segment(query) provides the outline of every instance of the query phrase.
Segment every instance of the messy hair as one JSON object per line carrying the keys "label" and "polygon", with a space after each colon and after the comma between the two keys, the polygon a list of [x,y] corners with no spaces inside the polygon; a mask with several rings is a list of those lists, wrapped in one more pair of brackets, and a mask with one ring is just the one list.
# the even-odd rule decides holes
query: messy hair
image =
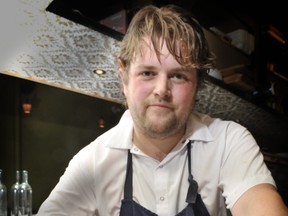
{"label": "messy hair", "polygon": [[214,56],[210,51],[202,28],[196,19],[187,11],[175,5],[168,5],[160,7],[157,7],[153,5],[148,5],[139,10],[134,16],[130,23],[126,33],[120,44],[120,57],[121,65],[125,66],[125,70],[127,71],[133,58],[137,53],[141,53],[141,47],[146,37],[150,40],[157,55],[158,59],[160,59],[161,52],[160,51],[164,43],[165,42],[170,53],[183,68],[188,69],[195,68],[198,73],[198,84],[200,84],[208,70],[214,68]]}

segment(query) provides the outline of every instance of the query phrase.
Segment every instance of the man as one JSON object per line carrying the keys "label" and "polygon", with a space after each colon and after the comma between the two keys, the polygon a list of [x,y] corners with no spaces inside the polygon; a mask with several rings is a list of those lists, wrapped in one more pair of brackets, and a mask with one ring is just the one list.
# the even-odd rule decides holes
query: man
{"label": "man", "polygon": [[97,215],[101,216],[158,215],[166,216],[183,215],[220,215],[227,215],[227,208],[234,215],[250,216],[255,215],[284,216],[288,215],[287,208],[284,204],[275,187],[275,183],[263,160],[263,157],[254,139],[247,129],[232,121],[223,121],[193,111],[196,95],[206,72],[213,67],[213,60],[200,25],[186,12],[180,8],[171,5],[161,8],[150,6],[144,7],[134,17],[120,46],[120,75],[123,85],[123,92],[126,98],[127,108],[119,123],[80,151],[70,162],[64,174],[45,202],[41,205],[38,215]]}

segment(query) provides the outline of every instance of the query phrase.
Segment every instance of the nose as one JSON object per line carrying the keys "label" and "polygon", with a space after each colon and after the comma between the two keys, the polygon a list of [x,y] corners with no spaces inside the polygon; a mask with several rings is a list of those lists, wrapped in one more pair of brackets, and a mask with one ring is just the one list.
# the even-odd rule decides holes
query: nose
{"label": "nose", "polygon": [[154,94],[160,97],[161,98],[167,99],[168,98],[171,96],[171,83],[169,78],[165,76],[159,76],[156,81],[154,90]]}

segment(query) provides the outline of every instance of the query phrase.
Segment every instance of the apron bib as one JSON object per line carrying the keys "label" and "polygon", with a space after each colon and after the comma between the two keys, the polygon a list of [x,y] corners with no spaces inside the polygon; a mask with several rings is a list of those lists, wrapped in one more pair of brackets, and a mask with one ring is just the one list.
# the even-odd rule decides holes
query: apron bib
{"label": "apron bib", "polygon": [[[188,177],[189,186],[186,199],[187,205],[183,210],[175,216],[210,216],[203,201],[198,191],[198,186],[197,182],[193,178],[191,171],[191,141],[190,139],[187,145],[188,165],[189,179]],[[127,164],[126,173],[126,177],[124,189],[124,198],[121,203],[120,216],[156,216],[158,215],[145,208],[133,200],[132,196],[133,192],[132,185],[133,185],[132,178],[133,180],[132,159],[132,155],[129,149],[128,152]]]}

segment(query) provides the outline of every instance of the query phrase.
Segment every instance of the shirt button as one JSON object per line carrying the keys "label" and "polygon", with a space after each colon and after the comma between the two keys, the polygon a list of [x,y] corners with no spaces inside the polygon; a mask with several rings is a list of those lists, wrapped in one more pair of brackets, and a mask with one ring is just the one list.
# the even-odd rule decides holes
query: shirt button
{"label": "shirt button", "polygon": [[164,201],[165,199],[162,195],[160,198],[160,201]]}
{"label": "shirt button", "polygon": [[163,168],[163,165],[160,165],[159,168]]}

